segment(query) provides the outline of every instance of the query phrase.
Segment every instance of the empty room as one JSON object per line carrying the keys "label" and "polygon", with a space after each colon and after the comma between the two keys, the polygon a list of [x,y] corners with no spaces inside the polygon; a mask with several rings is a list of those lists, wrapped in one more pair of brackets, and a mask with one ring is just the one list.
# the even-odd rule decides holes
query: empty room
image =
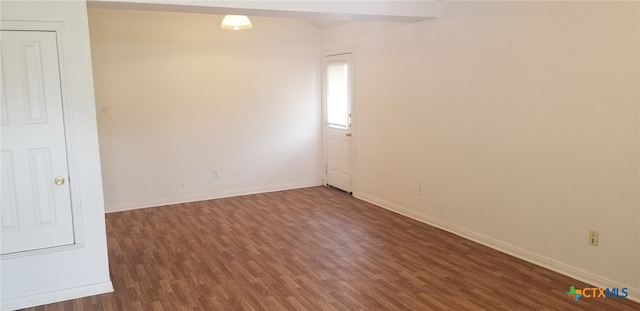
{"label": "empty room", "polygon": [[1,195],[2,250],[0,272],[1,310],[639,310],[640,296],[640,3],[633,1],[174,1],[164,0],[28,1],[3,1],[0,12],[2,36]]}

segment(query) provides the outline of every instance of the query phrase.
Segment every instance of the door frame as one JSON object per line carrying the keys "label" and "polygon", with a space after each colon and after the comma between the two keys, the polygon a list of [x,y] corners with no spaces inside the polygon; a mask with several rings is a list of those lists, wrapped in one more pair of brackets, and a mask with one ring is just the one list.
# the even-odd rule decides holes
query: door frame
{"label": "door frame", "polygon": [[0,255],[0,259],[28,256],[44,253],[55,252],[66,249],[84,248],[84,239],[82,219],[82,209],[80,193],[80,183],[75,176],[79,176],[77,164],[78,155],[77,151],[75,124],[72,112],[73,104],[70,87],[71,83],[68,77],[67,58],[65,51],[65,24],[61,22],[17,21],[0,21],[0,30],[9,31],[25,31],[54,32],[56,35],[58,59],[58,64],[60,79],[60,85],[64,131],[64,136],[67,156],[68,180],[69,186],[73,229],[74,243],[72,244],[59,246],[48,248],[25,251]]}
{"label": "door frame", "polygon": [[322,86],[321,97],[321,102],[323,146],[323,185],[328,186],[327,178],[328,172],[327,141],[328,137],[327,132],[328,121],[327,119],[326,84],[326,58],[330,56],[335,56],[349,54],[350,56],[350,65],[348,68],[348,76],[350,87],[349,92],[350,106],[351,104],[350,111],[351,115],[350,120],[351,125],[350,126],[351,138],[350,149],[351,157],[350,161],[351,169],[351,193],[355,192],[354,182],[356,173],[354,157],[355,159],[356,131],[356,110],[354,84],[354,64],[355,60],[353,47],[341,49],[329,50],[323,52],[322,60],[321,81]]}

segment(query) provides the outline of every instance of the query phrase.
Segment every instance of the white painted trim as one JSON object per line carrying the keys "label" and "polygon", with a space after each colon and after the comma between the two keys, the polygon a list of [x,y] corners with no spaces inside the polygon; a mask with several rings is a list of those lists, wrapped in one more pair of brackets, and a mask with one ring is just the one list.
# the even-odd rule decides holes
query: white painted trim
{"label": "white painted trim", "polygon": [[63,115],[65,143],[67,160],[67,168],[69,183],[70,195],[74,232],[74,244],[80,245],[84,244],[84,233],[82,221],[82,206],[80,198],[80,186],[77,160],[79,156],[77,150],[75,124],[75,120],[73,114],[74,107],[76,104],[73,100],[71,94],[71,82],[69,77],[67,49],[66,44],[65,23],[58,21],[18,21],[4,20],[0,22],[0,29],[4,30],[23,31],[35,31],[54,32],[56,35],[56,42],[58,57],[58,67],[60,78],[60,84],[62,100],[62,111]]}
{"label": "white painted trim", "polygon": [[627,287],[629,291],[629,299],[640,303],[640,289],[636,288],[631,288],[626,285],[580,269],[575,268],[570,265],[529,251],[521,248],[466,229],[448,222],[434,218],[425,214],[407,209],[398,205],[361,192],[354,192],[352,196],[393,212],[432,226],[454,234],[461,237],[483,245],[550,270],[570,277],[598,287],[607,288],[615,287],[622,288]]}
{"label": "white painted trim", "polygon": [[356,152],[356,137],[357,111],[355,92],[355,48],[353,47],[339,49],[327,50],[323,52],[321,71],[321,103],[322,125],[323,155],[324,172],[323,177],[323,185],[327,185],[328,176],[327,138],[328,140],[327,131],[328,124],[327,113],[326,90],[326,66],[328,57],[344,55],[349,55],[349,66],[348,71],[350,88],[349,86],[350,108],[350,116],[351,148],[351,187],[350,191],[353,192],[355,188],[356,164],[355,166]]}
{"label": "white painted trim", "polygon": [[76,243],[77,244],[71,244],[52,247],[35,249],[33,250],[22,251],[4,254],[1,254],[0,257],[2,260],[15,258],[22,257],[32,256],[36,256],[48,253],[53,253],[84,248],[84,244],[80,244]]}
{"label": "white painted trim", "polygon": [[192,196],[179,200],[175,200],[174,198],[163,200],[159,200],[152,202],[145,202],[124,204],[119,206],[109,207],[106,208],[106,213],[110,213],[123,211],[132,210],[178,204],[226,198],[239,196],[256,194],[273,192],[291,190],[318,186],[322,186],[323,182],[314,182],[312,183],[290,184],[271,187],[262,187],[241,189],[226,191],[214,194],[204,194]]}
{"label": "white painted trim", "polygon": [[56,302],[79,298],[113,292],[113,287],[111,282],[107,282],[103,283],[95,284],[57,291],[27,296],[4,300],[2,300],[1,310],[14,310],[38,306]]}

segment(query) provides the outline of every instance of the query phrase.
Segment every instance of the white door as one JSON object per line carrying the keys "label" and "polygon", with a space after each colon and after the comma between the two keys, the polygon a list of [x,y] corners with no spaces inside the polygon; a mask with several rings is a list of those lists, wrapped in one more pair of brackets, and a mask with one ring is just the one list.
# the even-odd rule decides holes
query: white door
{"label": "white door", "polygon": [[0,38],[1,51],[0,106],[0,198],[1,248],[0,253],[5,254],[64,245],[73,244],[74,238],[67,161],[56,33],[52,32],[26,31],[2,31]]}
{"label": "white door", "polygon": [[340,189],[348,193],[352,193],[352,133],[351,129],[352,105],[352,78],[351,53],[326,56],[324,63],[324,86],[326,141],[326,181],[327,185]]}

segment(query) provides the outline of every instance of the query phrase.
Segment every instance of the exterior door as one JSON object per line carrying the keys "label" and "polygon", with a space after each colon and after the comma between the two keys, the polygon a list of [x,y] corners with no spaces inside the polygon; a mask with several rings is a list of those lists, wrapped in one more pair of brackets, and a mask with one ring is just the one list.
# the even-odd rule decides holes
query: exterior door
{"label": "exterior door", "polygon": [[352,109],[352,78],[351,53],[326,56],[324,63],[324,72],[325,128],[326,142],[325,146],[326,160],[326,181],[327,185],[340,189],[348,193],[352,193],[352,133],[351,129]]}
{"label": "exterior door", "polygon": [[73,244],[74,238],[64,126],[61,85],[58,57],[57,37],[55,32],[37,31],[3,31],[0,37],[1,52],[0,105],[0,193],[1,253],[6,254]]}

